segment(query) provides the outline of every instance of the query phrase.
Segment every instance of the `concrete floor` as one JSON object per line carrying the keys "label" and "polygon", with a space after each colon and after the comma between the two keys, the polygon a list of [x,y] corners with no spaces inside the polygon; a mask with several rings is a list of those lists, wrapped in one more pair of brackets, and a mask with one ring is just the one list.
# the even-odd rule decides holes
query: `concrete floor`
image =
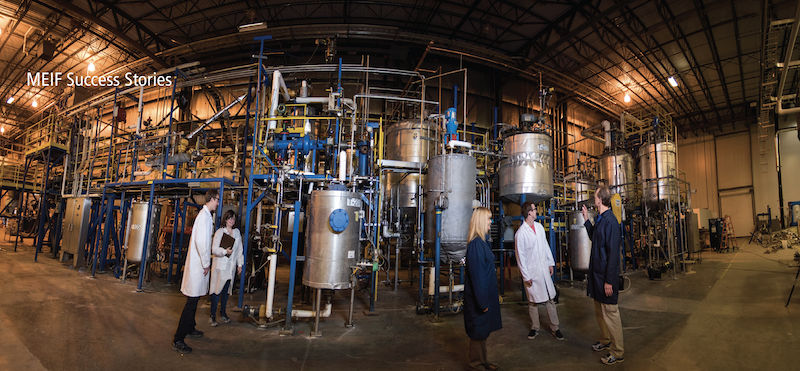
{"label": "concrete floor", "polygon": [[[135,292],[136,282],[121,283],[108,273],[92,279],[89,272],[74,270],[43,253],[35,263],[32,246],[21,244],[15,253],[12,244],[0,242],[0,359],[0,370],[258,370],[464,370],[468,342],[461,314],[443,314],[441,323],[433,323],[430,315],[415,315],[416,284],[403,283],[395,294],[390,286],[380,285],[377,304],[378,316],[364,316],[367,298],[356,293],[355,328],[344,328],[348,310],[349,290],[335,294],[333,315],[321,323],[322,338],[310,338],[313,322],[296,322],[294,336],[279,336],[277,327],[261,331],[234,313],[235,299],[228,306],[234,322],[213,329],[207,324],[208,308],[198,308],[198,328],[206,333],[202,339],[186,339],[194,351],[186,356],[173,351],[170,345],[185,298],[180,294],[178,285],[167,286],[161,278],[146,284],[144,294]],[[650,282],[641,270],[629,274],[631,288],[619,296],[626,348],[625,363],[605,367],[598,360],[603,354],[590,351],[598,332],[591,299],[587,298],[581,284],[560,283],[561,303],[557,306],[565,341],[561,342],[544,332],[534,340],[525,339],[530,325],[526,305],[515,303],[520,300],[519,291],[508,287],[502,311],[504,329],[492,334],[488,341],[489,358],[504,370],[578,370],[615,368],[633,370],[729,370],[798,369],[798,335],[800,328],[800,286],[788,308],[784,307],[797,271],[792,249],[766,255],[758,245],[745,245],[746,239],[740,239],[741,251],[723,254],[703,252],[702,262],[691,267],[697,273]],[[280,282],[276,305],[286,307],[286,279]],[[264,290],[246,296],[246,302],[257,305],[263,301]]]}

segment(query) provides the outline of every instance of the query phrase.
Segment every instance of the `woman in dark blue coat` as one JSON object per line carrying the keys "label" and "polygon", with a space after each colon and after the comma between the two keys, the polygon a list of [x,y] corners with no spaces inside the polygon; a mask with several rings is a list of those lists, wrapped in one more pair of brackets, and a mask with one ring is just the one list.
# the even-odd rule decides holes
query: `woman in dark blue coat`
{"label": "woman in dark blue coat", "polygon": [[466,332],[470,339],[469,354],[469,370],[480,370],[481,365],[488,370],[494,370],[499,369],[497,365],[489,363],[486,356],[486,340],[491,332],[502,328],[495,263],[495,258],[490,246],[485,237],[489,231],[491,223],[491,211],[483,206],[474,210],[470,223],[468,237],[470,241],[467,248],[466,261],[466,272],[464,294],[464,318]]}

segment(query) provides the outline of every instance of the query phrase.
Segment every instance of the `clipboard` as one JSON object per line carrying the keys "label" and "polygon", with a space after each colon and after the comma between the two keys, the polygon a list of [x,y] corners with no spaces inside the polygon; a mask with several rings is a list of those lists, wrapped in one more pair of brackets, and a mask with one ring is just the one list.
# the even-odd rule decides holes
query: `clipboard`
{"label": "clipboard", "polygon": [[227,234],[223,233],[223,235],[220,243],[220,247],[224,249],[232,248],[235,242],[234,238]]}

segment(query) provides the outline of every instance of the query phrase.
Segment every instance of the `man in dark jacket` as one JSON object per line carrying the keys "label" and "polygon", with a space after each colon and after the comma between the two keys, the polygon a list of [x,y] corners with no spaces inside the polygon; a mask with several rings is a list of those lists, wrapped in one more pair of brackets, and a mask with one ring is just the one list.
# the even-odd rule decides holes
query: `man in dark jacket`
{"label": "man in dark jacket", "polygon": [[620,267],[620,247],[621,241],[619,224],[611,209],[611,193],[607,187],[601,186],[595,192],[594,201],[599,213],[596,222],[593,226],[588,217],[588,211],[584,205],[582,211],[586,229],[591,239],[592,243],[589,271],[587,278],[587,296],[594,298],[595,314],[600,330],[600,341],[591,346],[594,351],[602,351],[609,348],[611,353],[600,359],[605,364],[610,365],[624,361],[623,337],[621,320],[618,308],[618,287]]}

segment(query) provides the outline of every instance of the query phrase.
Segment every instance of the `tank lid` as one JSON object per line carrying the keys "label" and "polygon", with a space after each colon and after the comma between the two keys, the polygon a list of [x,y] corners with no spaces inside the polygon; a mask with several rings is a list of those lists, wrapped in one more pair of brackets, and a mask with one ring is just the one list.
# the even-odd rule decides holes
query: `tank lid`
{"label": "tank lid", "polygon": [[349,216],[347,212],[343,209],[335,209],[331,214],[329,219],[329,223],[332,229],[337,233],[341,232],[345,230],[349,224]]}

